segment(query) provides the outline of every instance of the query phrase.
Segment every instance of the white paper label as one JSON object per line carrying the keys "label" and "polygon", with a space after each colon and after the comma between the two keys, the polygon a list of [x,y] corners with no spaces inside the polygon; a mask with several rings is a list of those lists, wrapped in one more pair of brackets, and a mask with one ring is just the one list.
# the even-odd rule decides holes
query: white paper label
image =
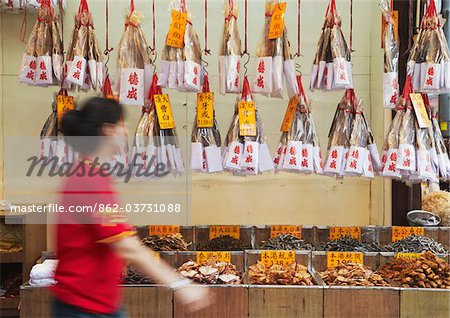
{"label": "white paper label", "polygon": [[416,155],[414,146],[409,144],[400,144],[399,147],[398,153],[398,157],[396,167],[398,170],[415,171],[416,169]]}
{"label": "white paper label", "polygon": [[213,146],[209,146],[205,148],[206,157],[207,167],[209,173],[214,173],[223,171],[223,167],[222,166],[220,148],[214,145]]}
{"label": "white paper label", "polygon": [[299,89],[298,84],[296,78],[296,74],[294,60],[290,59],[285,61],[284,62],[284,71],[286,82],[286,86],[289,98],[293,97],[298,96],[299,92]]}
{"label": "white paper label", "polygon": [[396,72],[387,72],[389,73],[384,73],[383,84],[383,93],[384,107],[390,109],[395,109],[397,105],[397,101],[399,93],[398,84],[398,73]]}
{"label": "white paper label", "polygon": [[267,145],[268,144],[260,144],[259,147],[259,169],[261,172],[273,170],[274,169],[274,165],[271,157],[269,149]]}
{"label": "white paper label", "polygon": [[346,173],[359,175],[362,174],[363,170],[364,163],[366,160],[366,152],[365,148],[356,146],[351,146],[348,152],[348,158],[346,163],[345,172]]}
{"label": "white paper label", "polygon": [[255,78],[253,82],[252,88],[252,92],[256,93],[269,94],[272,92],[272,57],[259,57],[256,62],[256,73]]}
{"label": "white paper label", "polygon": [[120,102],[127,105],[144,105],[144,70],[135,68],[126,68],[121,70],[120,81]]}
{"label": "white paper label", "polygon": [[200,91],[201,79],[201,66],[198,64],[194,62],[190,61],[186,61],[185,64],[184,83],[188,90],[195,92],[199,92]]}
{"label": "white paper label", "polygon": [[341,170],[341,166],[344,158],[344,154],[345,150],[343,146],[331,146],[329,150],[325,168],[324,167],[324,172],[326,173],[335,174],[339,174]]}
{"label": "white paper label", "polygon": [[239,170],[241,167],[241,158],[243,153],[243,149],[244,145],[243,144],[239,142],[233,141],[229,146],[227,150],[226,161],[225,159],[225,164],[224,166],[229,169]]}
{"label": "white paper label", "polygon": [[20,82],[30,84],[35,84],[35,79],[37,64],[36,57],[27,55],[23,55],[21,69],[19,77]]}
{"label": "white paper label", "polygon": [[387,153],[386,156],[386,162],[383,169],[383,176],[392,177],[400,177],[400,173],[396,167],[397,163],[398,155],[398,149],[392,148],[390,148]]}
{"label": "white paper label", "polygon": [[80,56],[75,56],[68,69],[67,80],[69,82],[79,86],[82,86],[85,78],[86,69],[86,65],[87,63],[86,59]]}
{"label": "white paper label", "polygon": [[245,141],[243,153],[241,161],[241,167],[252,168],[258,168],[259,142]]}
{"label": "white paper label", "polygon": [[200,171],[202,170],[203,162],[203,144],[198,142],[194,143],[195,142],[191,143],[191,169],[195,171]]}
{"label": "white paper label", "polygon": [[36,61],[37,63],[35,83],[38,85],[51,85],[53,82],[53,72],[52,68],[51,57],[46,55],[42,56],[38,56]]}
{"label": "white paper label", "polygon": [[313,146],[310,144],[302,144],[300,148],[300,152],[301,164],[300,162],[301,167],[301,171],[309,173],[314,171],[314,153]]}
{"label": "white paper label", "polygon": [[289,140],[287,144],[285,158],[284,157],[283,168],[285,170],[289,170],[300,171],[301,169],[301,149],[302,143],[301,141],[297,141]]}

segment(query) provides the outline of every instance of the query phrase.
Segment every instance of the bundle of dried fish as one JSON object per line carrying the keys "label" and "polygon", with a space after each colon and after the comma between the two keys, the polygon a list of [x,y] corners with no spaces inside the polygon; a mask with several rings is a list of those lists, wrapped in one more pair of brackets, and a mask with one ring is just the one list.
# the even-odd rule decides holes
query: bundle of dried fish
{"label": "bundle of dried fish", "polygon": [[382,12],[383,18],[385,22],[383,32],[384,63],[383,92],[383,107],[388,108],[395,109],[397,104],[398,94],[399,96],[398,73],[399,43],[398,42],[396,26],[393,19],[393,13],[390,0],[379,0],[380,7]]}
{"label": "bundle of dried fish", "polygon": [[155,251],[188,251],[189,245],[192,243],[187,243],[183,238],[183,236],[179,233],[173,234],[162,236],[152,235],[142,239],[142,243],[146,246],[150,248]]}
{"label": "bundle of dried fish", "polygon": [[420,29],[410,53],[408,60],[408,71],[413,79],[414,90],[422,92],[441,92],[450,90],[450,54],[448,44],[442,29],[441,21],[437,13],[435,2],[434,0],[430,0],[424,16],[421,23]]}
{"label": "bundle of dried fish", "polygon": [[403,97],[398,104],[396,113],[391,123],[390,127],[386,136],[384,145],[383,146],[383,150],[381,162],[381,171],[380,173],[382,176],[394,178],[400,178],[400,173],[396,168],[398,152],[399,143],[398,136],[403,117],[405,113],[405,109],[402,105],[405,103]]}
{"label": "bundle of dried fish", "polygon": [[[221,140],[220,132],[215,118],[214,105],[214,95],[210,93],[208,74],[204,78],[202,94],[197,94],[197,106],[202,108],[198,109],[195,118],[191,138],[191,170],[208,173],[214,173],[223,171],[222,163]],[[198,118],[198,114],[201,114],[201,118]],[[212,108],[212,115],[210,112]]]}
{"label": "bundle of dried fish", "polygon": [[36,23],[29,37],[22,60],[19,76],[19,80],[23,83],[42,86],[58,85],[62,74],[63,51],[61,37],[58,22],[58,18],[54,11],[49,0],[42,0],[41,5]]}
{"label": "bundle of dried fish", "polygon": [[380,268],[379,272],[384,277],[398,283],[403,287],[426,288],[433,288],[450,289],[450,265],[444,260],[435,255],[431,252],[426,252],[417,259],[401,258],[396,258]]}
{"label": "bundle of dried fish", "polygon": [[241,46],[241,41],[238,29],[237,20],[238,9],[236,0],[224,0],[224,14],[225,16],[223,34],[220,44],[219,59],[219,89],[221,94],[230,93],[239,93],[241,88],[240,83],[240,65],[242,53]]}
{"label": "bundle of dried fish", "polygon": [[352,72],[350,60],[351,58],[351,53],[343,34],[341,27],[341,18],[339,13],[336,8],[335,0],[330,0],[327,9],[324,23],[319,40],[311,74],[311,82],[310,86],[311,90],[318,89],[329,90],[348,89],[353,87]]}
{"label": "bundle of dried fish", "polygon": [[236,102],[235,112],[225,141],[224,162],[224,169],[231,171],[237,175],[255,175],[262,172],[272,170],[274,168],[271,156],[266,141],[263,130],[263,123],[258,113],[256,104],[255,104],[247,77],[244,77],[242,95]]}
{"label": "bundle of dried fish", "polygon": [[189,261],[180,266],[176,271],[183,277],[188,278],[202,284],[240,284],[242,281],[242,275],[234,264],[223,262],[219,262],[212,260],[205,265],[201,265],[193,261]]}
{"label": "bundle of dried fish", "polygon": [[310,173],[314,172],[319,174],[323,173],[322,160],[322,156],[318,136],[316,130],[315,124],[312,118],[310,108],[310,103],[304,91],[301,80],[300,74],[297,78],[297,86],[299,89],[299,94],[297,98],[297,103],[289,131],[283,132],[274,158],[274,165],[276,170],[283,170],[291,172]]}
{"label": "bundle of dried fish", "polygon": [[[295,65],[290,48],[289,41],[286,28],[284,24],[284,18],[280,15],[284,15],[284,10],[279,8],[280,4],[279,0],[266,0],[265,5],[265,22],[262,36],[257,47],[256,55],[258,59],[256,63],[256,76],[252,88],[253,92],[275,97],[282,97],[283,85],[283,80],[286,76],[287,89],[290,97],[298,95],[298,86],[295,77]],[[276,18],[283,21],[283,31],[281,37],[276,37],[270,36],[270,29],[271,21],[275,12],[277,16]]]}
{"label": "bundle of dried fish", "polygon": [[423,236],[419,236],[413,235],[403,239],[395,242],[385,247],[386,251],[398,252],[407,253],[420,253],[428,251],[438,254],[445,254],[449,252],[439,243],[430,238]]}
{"label": "bundle of dried fish", "polygon": [[135,105],[143,106],[146,98],[148,94],[152,78],[151,51],[145,34],[141,26],[142,14],[135,10],[133,1],[131,1],[130,12],[126,15],[125,28],[120,41],[118,53],[118,67],[117,90],[119,93],[119,99],[122,104]]}
{"label": "bundle of dried fish", "polygon": [[362,264],[356,264],[349,263],[345,264],[341,264],[335,267],[320,273],[319,274],[324,281],[328,285],[351,286],[392,286],[379,273],[375,272],[370,268]]}
{"label": "bundle of dried fish", "polygon": [[258,263],[250,266],[248,270],[250,282],[251,284],[262,285],[295,285],[310,286],[314,285],[312,277],[304,265],[293,263],[289,265],[273,265],[269,267],[265,266],[262,262],[258,261]]}
{"label": "bundle of dried fish", "polygon": [[432,166],[437,174],[439,174],[442,179],[447,180],[450,178],[450,161],[445,141],[444,141],[443,137],[438,120],[437,110],[431,107],[430,108],[428,96],[429,95],[423,94],[424,99],[426,104],[430,110],[431,114],[431,132],[432,136],[431,139],[434,144],[434,153],[432,148],[430,152]]}
{"label": "bundle of dried fish", "polygon": [[128,266],[126,269],[126,273],[124,281],[125,281],[125,284],[137,285],[144,284],[154,284],[154,282],[150,279],[145,276],[138,271],[132,266]]}
{"label": "bundle of dried fish", "polygon": [[[172,128],[166,129],[161,128],[155,104],[155,98],[164,99],[164,103],[168,102],[168,95],[162,95],[161,87],[157,86],[158,78],[154,73],[151,84],[148,97],[143,108],[143,112],[135,133],[134,143],[132,153],[133,166],[136,168],[134,174],[137,177],[161,177],[170,173],[179,174],[184,173],[184,165],[175,125]],[[169,111],[166,107],[162,111]]]}
{"label": "bundle of dried fish", "polygon": [[281,234],[267,241],[263,241],[262,244],[261,249],[268,250],[311,250],[313,249],[312,245],[305,242],[305,240],[301,239],[289,234]]}
{"label": "bundle of dried fish", "polygon": [[87,0],[80,0],[79,10],[75,17],[75,22],[70,43],[67,50],[66,63],[67,76],[65,79],[65,87],[70,88],[77,87],[83,90],[95,89],[103,87],[104,75],[104,66],[102,54],[99,48],[99,43],[94,30],[93,21],[88,5]]}
{"label": "bundle of dried fish", "polygon": [[[170,46],[167,41],[163,50],[158,86],[175,89],[182,91],[199,92],[201,88],[202,65],[202,52],[198,36],[192,25],[192,20],[189,16],[185,25],[183,42],[181,46]],[[184,1],[180,0],[171,0],[170,7],[172,11],[172,15],[181,13],[189,15]]]}
{"label": "bundle of dried fish", "polygon": [[203,251],[242,251],[247,249],[251,249],[251,247],[240,240],[230,236],[231,235],[223,235],[225,236],[220,236],[201,244],[200,243],[196,250]]}
{"label": "bundle of dried fish", "polygon": [[361,241],[351,237],[346,236],[335,240],[327,241],[329,242],[319,244],[318,250],[331,251],[340,251],[371,252],[376,252],[387,251],[385,247],[381,245],[376,243],[372,243],[362,242]]}

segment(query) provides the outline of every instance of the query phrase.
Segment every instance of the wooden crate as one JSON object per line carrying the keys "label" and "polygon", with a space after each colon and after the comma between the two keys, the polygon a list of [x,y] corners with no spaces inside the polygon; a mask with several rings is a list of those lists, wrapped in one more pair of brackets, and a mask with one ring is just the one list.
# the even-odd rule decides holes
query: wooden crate
{"label": "wooden crate", "polygon": [[[214,301],[212,305],[201,311],[193,314],[189,313],[189,307],[183,306],[175,296],[174,301],[174,313],[173,317],[178,318],[186,318],[190,317],[195,318],[209,318],[214,317],[227,318],[248,317],[249,298],[248,287],[244,285],[209,285],[207,286],[201,286],[201,288],[208,288]],[[170,317],[168,316],[159,316],[162,317]]]}
{"label": "wooden crate", "polygon": [[[199,250],[199,245],[205,243],[209,241],[210,230],[210,226],[204,225],[205,226],[199,225],[201,226],[195,226],[194,229],[194,235],[195,249],[193,250]],[[253,243],[253,226],[240,226],[240,239],[244,245],[250,247],[250,248],[254,248]]]}
{"label": "wooden crate", "polygon": [[401,288],[400,293],[400,318],[420,318],[424,317],[443,318],[448,318],[450,314],[450,290],[429,289],[407,288]]}
{"label": "wooden crate", "polygon": [[445,248],[449,251],[450,251],[450,227],[440,227],[439,230],[438,239],[439,243],[443,244]]}
{"label": "wooden crate", "polygon": [[[361,241],[369,243],[378,243],[379,239],[379,232],[377,226],[368,226],[364,227],[361,227]],[[315,229],[315,246],[318,251],[320,248],[320,244],[326,243],[326,242],[330,241],[329,237],[330,233],[330,226],[317,226]]]}
{"label": "wooden crate", "polygon": [[173,317],[173,310],[172,306],[173,296],[171,291],[167,287],[154,285],[156,286],[128,286],[123,288],[124,302],[124,306],[128,317],[133,318],[148,318]]}
{"label": "wooden crate", "polygon": [[[254,248],[257,249],[261,248],[263,240],[264,241],[268,241],[270,238],[270,225],[266,225],[264,226],[255,226],[254,229]],[[301,238],[306,241],[305,242],[313,245],[314,247],[315,239],[315,227],[313,226],[302,226],[302,231]]]}
{"label": "wooden crate", "polygon": [[[183,237],[183,238],[187,243],[191,243],[189,246],[189,250],[193,250],[195,246],[194,241],[194,227],[192,226],[180,226],[180,233]],[[138,226],[137,229],[138,236],[142,239],[148,236],[149,232],[149,226]]]}
{"label": "wooden crate", "polygon": [[51,317],[51,309],[53,297],[49,290],[46,288],[38,288],[32,287],[28,285],[22,285],[20,293],[20,317],[23,318],[46,317]]}
{"label": "wooden crate", "polygon": [[[392,242],[392,227],[379,227],[379,243],[385,245],[391,244]],[[437,243],[439,240],[439,228],[437,227],[424,227],[424,236],[428,237],[436,241]]]}

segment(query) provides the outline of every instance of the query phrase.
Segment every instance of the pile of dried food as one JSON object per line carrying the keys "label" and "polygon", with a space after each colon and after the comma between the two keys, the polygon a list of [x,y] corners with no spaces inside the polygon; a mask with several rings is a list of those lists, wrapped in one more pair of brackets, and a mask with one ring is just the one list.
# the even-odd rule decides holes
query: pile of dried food
{"label": "pile of dried food", "polygon": [[154,282],[150,279],[145,276],[138,271],[132,266],[128,266],[127,269],[124,281],[126,285],[127,284],[137,285],[142,284],[154,284]]}
{"label": "pile of dried food", "polygon": [[349,263],[347,264],[341,264],[333,268],[330,268],[323,272],[319,273],[321,277],[326,283],[328,285],[353,286],[391,286],[384,278],[384,277],[370,268],[362,264],[355,264]]}
{"label": "pile of dried food", "polygon": [[308,272],[307,268],[303,265],[295,263],[288,265],[273,265],[269,267],[263,263],[258,261],[258,263],[250,266],[249,269],[249,278],[251,284],[264,285],[298,285],[309,286],[313,285],[313,278]]}
{"label": "pile of dried food", "polygon": [[404,239],[395,242],[391,244],[384,247],[384,251],[391,252],[416,253],[426,252],[429,251],[433,253],[440,254],[444,254],[448,252],[442,245],[430,238],[423,236],[412,235]]}
{"label": "pile of dried food", "polygon": [[305,242],[305,240],[300,239],[297,237],[290,234],[281,234],[267,241],[263,241],[262,244],[261,249],[270,250],[311,250],[313,249],[312,245]]}
{"label": "pile of dried food", "polygon": [[225,236],[220,236],[213,239],[198,246],[196,250],[203,251],[242,251],[247,249],[251,249],[251,247],[240,240],[230,236],[231,235],[223,235]]}
{"label": "pile of dried food", "polygon": [[206,284],[240,284],[242,280],[242,275],[234,264],[223,262],[218,262],[213,260],[208,263],[204,265],[199,264],[193,261],[189,261],[180,266],[176,271],[183,277],[191,279],[199,283]]}
{"label": "pile of dried food", "polygon": [[376,252],[385,251],[385,249],[382,245],[375,243],[370,243],[362,242],[354,238],[348,236],[344,236],[336,240],[332,240],[325,243],[321,243],[318,249],[328,251],[344,251],[367,252]]}
{"label": "pile of dried food", "polygon": [[400,258],[396,258],[387,264],[381,267],[379,271],[384,277],[398,283],[403,287],[434,288],[450,289],[450,267],[448,263],[431,252],[426,252],[417,259]]}
{"label": "pile of dried food", "polygon": [[14,253],[23,250],[23,233],[21,225],[4,224],[0,224],[0,253]]}
{"label": "pile of dried food", "polygon": [[183,236],[179,233],[175,234],[171,234],[163,236],[153,235],[147,237],[142,240],[143,244],[148,247],[155,251],[187,251],[191,243],[187,243],[183,238]]}

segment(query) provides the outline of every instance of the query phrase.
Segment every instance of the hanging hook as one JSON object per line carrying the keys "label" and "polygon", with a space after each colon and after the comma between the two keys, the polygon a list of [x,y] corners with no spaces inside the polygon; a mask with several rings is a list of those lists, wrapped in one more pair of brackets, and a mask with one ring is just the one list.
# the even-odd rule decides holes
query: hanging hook
{"label": "hanging hook", "polygon": [[295,63],[295,68],[296,72],[300,75],[303,75],[301,69],[301,65],[299,63]]}
{"label": "hanging hook", "polygon": [[245,70],[244,73],[244,78],[247,74],[248,69],[247,66],[250,61],[250,54],[246,53],[243,54],[248,56],[248,58],[246,62],[245,62],[243,66]]}
{"label": "hanging hook", "polygon": [[158,54],[157,56],[157,51],[155,49],[151,49],[152,51],[152,55],[154,55],[154,57],[151,61],[151,65],[153,66],[153,73],[156,73],[156,62],[157,58]]}
{"label": "hanging hook", "polygon": [[[206,75],[210,75],[209,74],[207,70],[208,65],[209,67],[209,63],[205,60],[203,59],[203,55],[201,58],[202,63],[204,63],[203,70]],[[204,50],[205,52],[205,56],[206,54],[206,49]]]}

